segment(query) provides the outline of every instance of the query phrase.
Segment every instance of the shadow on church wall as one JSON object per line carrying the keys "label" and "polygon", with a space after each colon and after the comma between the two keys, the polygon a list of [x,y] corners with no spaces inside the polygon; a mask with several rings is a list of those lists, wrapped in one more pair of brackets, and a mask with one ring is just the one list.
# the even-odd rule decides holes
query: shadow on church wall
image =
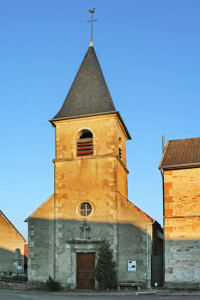
{"label": "shadow on church wall", "polygon": [[[129,223],[103,222],[93,222],[73,220],[68,220],[60,219],[55,221],[46,219],[30,217],[28,221],[29,225],[29,252],[28,256],[29,262],[28,268],[29,280],[35,280],[44,281],[49,275],[54,276],[54,269],[59,280],[64,283],[71,282],[71,278],[76,276],[76,260],[75,255],[79,252],[98,252],[100,241],[104,239],[108,240],[114,252],[114,258],[117,262],[118,276],[118,281],[133,281],[146,283],[146,234],[145,225],[143,230],[135,225]],[[149,249],[149,257],[148,279],[151,280],[151,255],[162,256],[162,229],[158,223],[156,223],[152,235],[150,229],[148,233]],[[128,260],[136,261],[136,271],[128,271]],[[159,278],[159,285],[162,285],[162,278]]]}

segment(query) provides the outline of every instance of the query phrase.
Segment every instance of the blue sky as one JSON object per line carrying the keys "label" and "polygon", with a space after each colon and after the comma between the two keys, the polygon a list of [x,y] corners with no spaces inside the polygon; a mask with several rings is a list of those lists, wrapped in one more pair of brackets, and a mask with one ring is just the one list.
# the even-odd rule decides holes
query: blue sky
{"label": "blue sky", "polygon": [[133,139],[127,142],[127,164],[129,171],[129,200],[139,207],[162,224],[162,181],[158,166],[162,154],[161,139],[164,134],[167,140],[200,136],[199,112],[200,86],[200,41],[199,37],[200,19],[200,0],[146,0],[102,1],[33,0],[0,0],[0,36],[1,42],[0,53],[1,61],[0,65],[1,137],[1,187],[0,208],[23,235],[27,238],[27,225],[24,220],[53,193],[53,165],[52,160],[55,156],[54,139],[54,130],[48,121],[59,111],[90,43],[90,24],[86,22],[90,17],[88,9],[96,7],[95,18],[99,21],[94,24],[94,46],[112,97],[116,107],[120,112]]}

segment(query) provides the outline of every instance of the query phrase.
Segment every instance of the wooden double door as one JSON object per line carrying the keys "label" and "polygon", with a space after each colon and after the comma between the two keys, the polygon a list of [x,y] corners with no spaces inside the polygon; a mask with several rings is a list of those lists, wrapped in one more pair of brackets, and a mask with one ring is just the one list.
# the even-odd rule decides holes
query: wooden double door
{"label": "wooden double door", "polygon": [[77,258],[77,288],[80,289],[94,289],[95,287],[95,253],[77,253],[76,260]]}

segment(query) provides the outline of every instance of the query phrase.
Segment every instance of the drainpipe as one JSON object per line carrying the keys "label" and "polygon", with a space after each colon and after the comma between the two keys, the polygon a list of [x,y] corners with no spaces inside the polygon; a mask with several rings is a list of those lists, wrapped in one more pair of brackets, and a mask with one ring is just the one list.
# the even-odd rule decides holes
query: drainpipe
{"label": "drainpipe", "polygon": [[149,253],[148,246],[148,227],[149,225],[153,225],[156,221],[157,220],[154,220],[150,223],[146,224],[146,290],[148,287],[148,251]]}
{"label": "drainpipe", "polygon": [[[54,235],[53,239],[54,237],[53,248],[53,279],[56,280],[56,214],[55,207],[56,203],[55,196],[55,161],[54,163],[54,214],[53,227]],[[52,124],[52,125],[55,129],[55,158],[57,158],[56,145],[56,125]]]}

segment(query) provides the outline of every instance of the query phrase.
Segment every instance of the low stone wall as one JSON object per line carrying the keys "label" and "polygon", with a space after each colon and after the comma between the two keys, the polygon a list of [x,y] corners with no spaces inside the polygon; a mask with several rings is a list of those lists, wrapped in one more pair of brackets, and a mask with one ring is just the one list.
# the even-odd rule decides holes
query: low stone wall
{"label": "low stone wall", "polygon": [[46,282],[33,281],[29,281],[28,283],[27,281],[27,290],[47,290],[47,287]]}
{"label": "low stone wall", "polygon": [[190,290],[194,289],[196,290],[200,290],[200,282],[190,282],[186,281],[188,282],[166,282],[164,286],[164,288],[171,289],[182,290],[186,289]]}
{"label": "low stone wall", "polygon": [[27,290],[27,283],[22,283],[12,282],[0,281],[0,289],[16,290],[20,290],[23,291]]}
{"label": "low stone wall", "polygon": [[42,282],[22,282],[4,281],[0,280],[0,289],[15,290],[25,291],[28,290],[47,290],[46,283]]}

